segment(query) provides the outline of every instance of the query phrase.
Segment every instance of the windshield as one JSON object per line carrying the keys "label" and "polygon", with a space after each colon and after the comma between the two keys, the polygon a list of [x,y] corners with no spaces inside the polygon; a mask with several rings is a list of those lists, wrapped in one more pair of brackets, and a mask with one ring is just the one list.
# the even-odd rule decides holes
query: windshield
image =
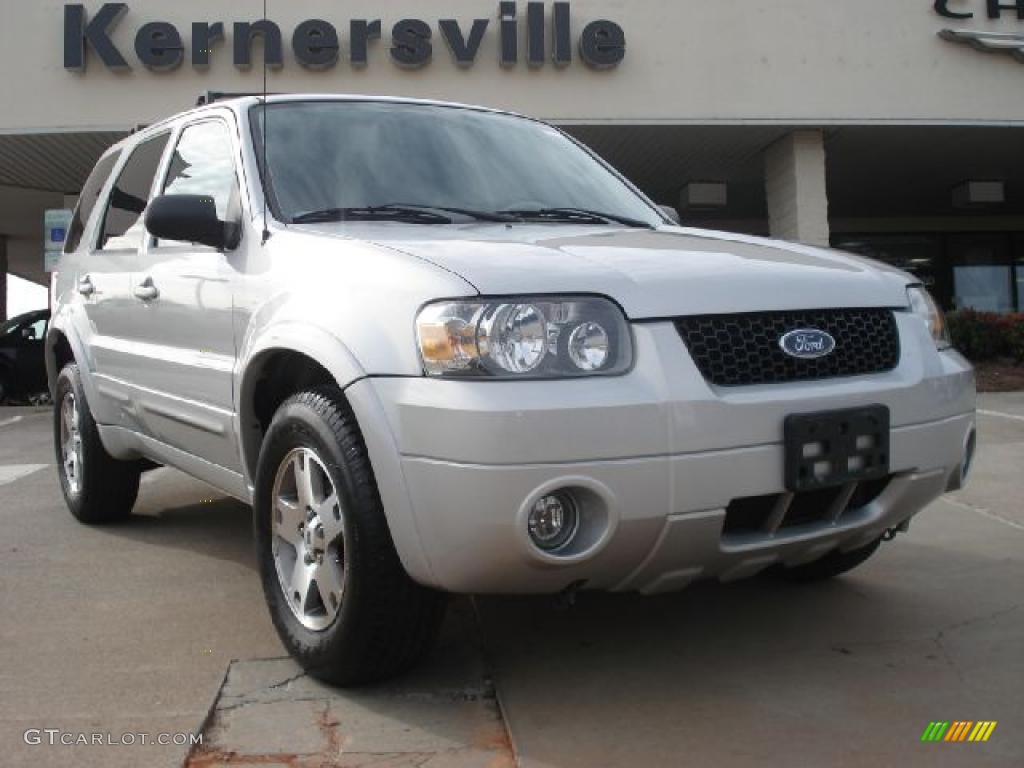
{"label": "windshield", "polygon": [[[482,212],[523,211],[585,210],[655,226],[665,222],[655,210],[588,153],[554,128],[523,118],[462,108],[374,102],[293,102],[267,105],[253,108],[254,141],[261,155],[264,118],[269,126],[267,149],[270,203],[275,215],[287,222],[321,211],[365,209],[399,205]],[[422,218],[416,223],[437,223],[443,220]]]}

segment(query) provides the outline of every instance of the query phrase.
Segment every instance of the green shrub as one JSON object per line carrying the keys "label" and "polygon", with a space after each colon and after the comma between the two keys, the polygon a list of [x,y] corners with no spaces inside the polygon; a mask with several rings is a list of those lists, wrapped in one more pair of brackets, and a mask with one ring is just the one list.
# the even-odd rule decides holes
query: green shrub
{"label": "green shrub", "polygon": [[1018,314],[1013,316],[1008,334],[1008,338],[1009,354],[1013,356],[1018,365],[1024,363],[1024,314]]}
{"label": "green shrub", "polygon": [[1011,328],[1022,325],[1020,321],[1015,322],[1013,318],[1018,316],[1009,316],[966,309],[952,313],[947,318],[954,346],[969,359],[976,362],[987,361],[1010,353],[1011,343]]}

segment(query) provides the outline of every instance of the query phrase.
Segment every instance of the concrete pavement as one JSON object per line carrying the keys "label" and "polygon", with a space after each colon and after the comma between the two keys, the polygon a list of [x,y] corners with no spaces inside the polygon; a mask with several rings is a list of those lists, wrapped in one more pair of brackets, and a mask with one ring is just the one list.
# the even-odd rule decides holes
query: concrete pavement
{"label": "concrete pavement", "polygon": [[[503,767],[511,764],[511,751],[483,665],[478,636],[467,600],[453,609],[436,653],[420,673],[390,686],[344,697],[308,679],[284,654],[264,605],[252,550],[250,509],[171,469],[147,472],[132,521],[123,525],[88,528],[75,522],[63,504],[53,463],[48,409],[0,409],[0,679],[0,766],[143,766],[182,766],[190,745],[141,745],[141,737],[198,733],[212,712],[202,749],[195,752],[192,766],[269,764],[271,760],[298,766],[343,765],[350,759],[382,765],[439,768]],[[112,734],[114,742],[134,733],[131,746],[26,744],[23,734],[28,729],[59,729],[71,741],[79,734]]]}
{"label": "concrete pavement", "polygon": [[[25,728],[58,728],[68,732],[151,733],[192,732],[202,722],[217,693],[229,660],[282,654],[265,611],[258,610],[262,600],[249,546],[250,510],[171,470],[159,470],[145,477],[135,519],[123,526],[88,528],[75,522],[63,504],[53,463],[49,412],[24,411],[21,421],[0,428],[0,466],[46,465],[0,487],[0,618],[0,762],[6,765],[179,766],[187,750],[173,746],[31,746],[21,738]],[[13,417],[11,409],[0,409],[0,422]]]}
{"label": "concrete pavement", "polygon": [[514,768],[514,761],[507,733],[496,704],[493,687],[484,668],[479,644],[480,637],[469,600],[454,600],[437,647],[425,665],[398,680],[368,688],[340,692],[306,676],[290,658],[233,662],[206,733],[205,745],[193,754],[186,768],[209,768],[226,765],[256,767],[269,763],[304,768],[373,766],[391,768]]}
{"label": "concrete pavement", "polygon": [[[983,397],[979,459],[969,489],[938,502],[861,569],[829,584],[801,588],[767,577],[728,586],[700,585],[680,594],[658,597],[582,595],[574,609],[558,609],[550,599],[490,598],[477,600],[479,631],[466,602],[458,601],[438,652],[418,675],[374,691],[341,694],[309,681],[285,658],[267,617],[252,560],[248,509],[169,469],[147,475],[136,519],[124,526],[89,529],[74,523],[63,506],[55,478],[47,414],[0,409],[0,753],[4,765],[181,765],[185,747],[57,747],[25,745],[25,728],[114,732],[193,732],[214,709],[204,751],[194,755],[194,766],[223,765],[507,765],[510,758],[487,678],[493,676],[508,732],[524,767],[793,765],[1020,766],[1024,760],[1024,528],[1024,394]],[[999,724],[987,744],[921,744],[920,735],[932,720],[996,720]]]}

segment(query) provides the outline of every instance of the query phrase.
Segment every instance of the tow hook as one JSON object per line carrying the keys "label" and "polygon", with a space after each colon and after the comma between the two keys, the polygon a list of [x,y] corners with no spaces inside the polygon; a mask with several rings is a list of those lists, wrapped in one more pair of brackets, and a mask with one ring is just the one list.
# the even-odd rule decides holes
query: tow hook
{"label": "tow hook", "polygon": [[903,533],[908,533],[910,525],[910,519],[904,521],[897,526],[886,530],[882,537],[883,542],[889,542],[895,539],[898,534]]}

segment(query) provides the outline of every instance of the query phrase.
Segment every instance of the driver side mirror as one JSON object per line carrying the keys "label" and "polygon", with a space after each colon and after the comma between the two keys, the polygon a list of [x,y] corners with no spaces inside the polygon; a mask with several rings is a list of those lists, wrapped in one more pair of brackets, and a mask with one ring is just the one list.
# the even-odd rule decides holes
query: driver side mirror
{"label": "driver side mirror", "polygon": [[146,211],[145,224],[148,231],[159,239],[163,239],[196,243],[215,248],[220,251],[227,251],[236,249],[241,239],[241,217],[227,222],[219,219],[213,197],[204,195],[183,195],[171,194],[159,196],[151,201]]}
{"label": "driver side mirror", "polygon": [[31,326],[27,326],[21,330],[21,335],[24,340],[36,340],[35,329]]}

